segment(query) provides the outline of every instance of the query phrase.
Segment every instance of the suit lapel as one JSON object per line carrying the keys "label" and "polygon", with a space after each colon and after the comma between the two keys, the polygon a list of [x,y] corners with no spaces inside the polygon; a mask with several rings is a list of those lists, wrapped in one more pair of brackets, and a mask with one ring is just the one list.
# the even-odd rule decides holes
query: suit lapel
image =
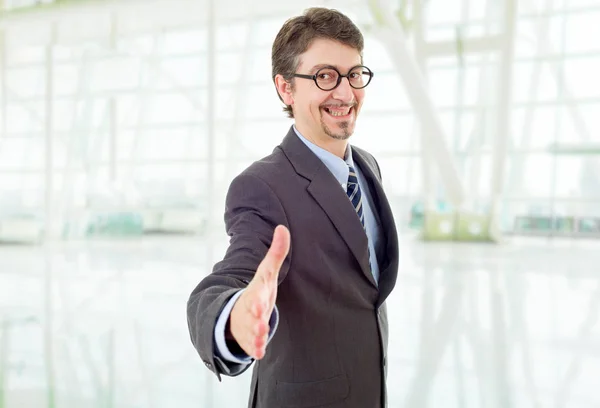
{"label": "suit lapel", "polygon": [[339,234],[344,240],[359,263],[363,272],[368,280],[377,287],[370,269],[368,251],[368,242],[366,234],[352,204],[343,190],[338,184],[327,168],[323,164],[321,173],[328,172],[320,177],[313,179],[307,189],[325,212],[336,228]]}
{"label": "suit lapel", "polygon": [[369,189],[375,205],[374,212],[376,217],[378,217],[383,230],[384,236],[385,254],[384,259],[380,260],[379,295],[377,303],[377,307],[383,303],[395,285],[397,277],[398,259],[398,238],[392,211],[388,200],[384,192],[383,187],[372,166],[358,149],[353,148],[353,159],[358,165],[369,185]]}
{"label": "suit lapel", "polygon": [[345,193],[329,170],[299,138],[292,127],[280,146],[294,167],[297,173],[310,181],[307,190],[327,215],[359,264],[363,273],[372,285],[377,287],[370,269],[368,251],[368,242],[367,237],[353,206]]}

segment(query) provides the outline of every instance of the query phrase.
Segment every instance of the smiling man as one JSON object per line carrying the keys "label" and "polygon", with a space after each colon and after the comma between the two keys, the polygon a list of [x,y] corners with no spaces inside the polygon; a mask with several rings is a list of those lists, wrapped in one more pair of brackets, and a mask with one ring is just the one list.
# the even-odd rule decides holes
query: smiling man
{"label": "smiling man", "polygon": [[254,163],[232,181],[226,200],[225,222],[230,244],[225,256],[197,286],[189,298],[187,312],[191,340],[205,364],[220,379],[221,375],[236,376],[254,364],[248,407],[261,408],[308,407],[351,408],[378,408],[386,406],[386,387],[388,328],[385,301],[395,285],[398,265],[397,233],[389,204],[382,188],[379,167],[373,156],[349,143],[373,73],[362,62],[363,36],[351,20],[336,10],[313,8],[285,22],[274,42],[272,52],[273,81],[285,111],[295,121],[281,143],[270,155]]}

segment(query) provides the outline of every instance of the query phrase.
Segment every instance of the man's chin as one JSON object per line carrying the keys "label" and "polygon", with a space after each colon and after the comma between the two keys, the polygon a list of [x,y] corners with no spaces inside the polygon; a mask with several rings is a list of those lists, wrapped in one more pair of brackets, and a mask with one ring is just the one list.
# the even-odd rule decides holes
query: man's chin
{"label": "man's chin", "polygon": [[336,140],[346,140],[350,138],[351,134],[347,133],[327,133],[329,134],[327,135]]}
{"label": "man's chin", "polygon": [[353,126],[349,126],[335,129],[332,129],[326,126],[323,126],[324,133],[328,135],[330,137],[337,140],[345,140],[349,139],[352,135],[354,131],[354,127]]}

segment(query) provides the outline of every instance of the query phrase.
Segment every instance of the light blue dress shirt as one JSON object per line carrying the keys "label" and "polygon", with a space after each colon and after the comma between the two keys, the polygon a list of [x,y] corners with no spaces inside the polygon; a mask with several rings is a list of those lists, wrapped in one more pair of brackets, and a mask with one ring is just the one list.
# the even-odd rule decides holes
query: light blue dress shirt
{"label": "light blue dress shirt", "polygon": [[[365,228],[368,240],[371,270],[377,283],[379,279],[379,264],[376,257],[376,249],[379,245],[381,240],[381,227],[378,223],[373,211],[375,207],[371,192],[360,168],[354,164],[350,146],[348,144],[344,160],[307,140],[293,125],[294,131],[302,142],[321,160],[334,176],[345,193],[347,189],[347,184],[349,173],[349,164],[355,168],[363,199],[363,211],[365,218]],[[232,297],[223,310],[217,321],[214,334],[217,351],[217,356],[230,363],[245,365],[252,363],[252,358],[245,356],[233,355],[226,345],[225,336],[225,329],[227,321],[235,303],[243,292],[243,288]],[[276,306],[269,322],[271,328],[268,341],[271,340],[276,330],[279,318]]]}

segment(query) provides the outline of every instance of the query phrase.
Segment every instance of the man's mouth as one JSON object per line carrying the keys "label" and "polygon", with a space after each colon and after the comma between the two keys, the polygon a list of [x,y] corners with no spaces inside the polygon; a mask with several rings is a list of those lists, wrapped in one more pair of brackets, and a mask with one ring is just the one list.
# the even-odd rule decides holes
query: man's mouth
{"label": "man's mouth", "polygon": [[334,117],[345,117],[349,115],[353,112],[353,108],[352,106],[348,107],[335,107],[329,106],[331,107],[323,107],[323,111],[324,110],[330,115]]}

